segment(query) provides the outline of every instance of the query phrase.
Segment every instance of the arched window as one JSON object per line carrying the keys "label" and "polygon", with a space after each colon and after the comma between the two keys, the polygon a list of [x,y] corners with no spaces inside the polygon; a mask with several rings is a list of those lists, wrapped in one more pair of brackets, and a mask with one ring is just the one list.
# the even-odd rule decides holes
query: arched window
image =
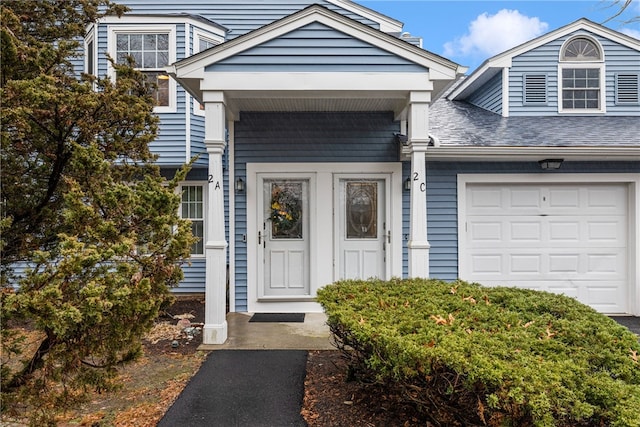
{"label": "arched window", "polygon": [[604,112],[603,92],[604,64],[602,50],[596,42],[586,37],[576,37],[566,42],[561,51],[559,67],[559,96],[560,100],[559,107],[559,112]]}
{"label": "arched window", "polygon": [[585,38],[575,38],[565,45],[562,56],[562,60],[567,61],[597,61],[602,59],[599,48],[592,41]]}

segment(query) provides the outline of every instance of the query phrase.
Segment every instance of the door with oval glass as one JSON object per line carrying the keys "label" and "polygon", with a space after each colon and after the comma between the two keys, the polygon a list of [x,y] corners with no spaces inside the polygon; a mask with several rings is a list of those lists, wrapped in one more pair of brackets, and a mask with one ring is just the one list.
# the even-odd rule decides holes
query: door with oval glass
{"label": "door with oval glass", "polygon": [[385,196],[388,192],[387,186],[390,179],[370,178],[356,178],[336,177],[337,183],[334,188],[338,189],[336,196],[337,200],[335,204],[338,213],[336,217],[337,225],[336,274],[339,279],[366,279],[374,277],[384,279],[388,277],[386,257],[386,253],[391,240],[391,234],[386,221],[389,214]]}
{"label": "door with oval glass", "polygon": [[309,217],[309,180],[297,178],[286,179],[261,177],[262,189],[258,206],[262,207],[262,222],[258,236],[258,246],[263,262],[259,264],[259,275],[262,279],[263,285],[258,295],[263,298],[292,297],[309,295],[310,290],[309,263],[309,236],[310,232]]}

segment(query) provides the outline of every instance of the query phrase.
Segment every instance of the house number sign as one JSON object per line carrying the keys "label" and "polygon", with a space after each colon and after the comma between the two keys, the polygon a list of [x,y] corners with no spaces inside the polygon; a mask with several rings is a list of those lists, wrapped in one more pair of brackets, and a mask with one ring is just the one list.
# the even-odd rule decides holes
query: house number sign
{"label": "house number sign", "polygon": [[[421,182],[419,187],[421,192],[425,192],[426,190],[426,184],[425,182]],[[419,174],[418,172],[414,172],[413,179],[413,181],[419,181]]]}
{"label": "house number sign", "polygon": [[[221,188],[220,183],[219,181],[215,181],[215,185],[214,189],[217,190],[218,190]],[[208,175],[208,183],[214,183],[214,179],[213,175]]]}

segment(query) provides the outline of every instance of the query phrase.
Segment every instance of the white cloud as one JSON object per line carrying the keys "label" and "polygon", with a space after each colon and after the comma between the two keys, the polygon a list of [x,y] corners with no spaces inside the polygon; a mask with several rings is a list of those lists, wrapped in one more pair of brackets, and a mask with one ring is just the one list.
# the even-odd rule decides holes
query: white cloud
{"label": "white cloud", "polygon": [[444,45],[444,56],[449,57],[478,56],[486,58],[495,55],[532,39],[546,32],[549,25],[536,17],[528,17],[515,10],[502,9],[494,15],[483,13],[470,23],[468,33]]}
{"label": "white cloud", "polygon": [[640,30],[637,30],[628,28],[624,28],[619,31],[627,35],[635,38],[640,40]]}

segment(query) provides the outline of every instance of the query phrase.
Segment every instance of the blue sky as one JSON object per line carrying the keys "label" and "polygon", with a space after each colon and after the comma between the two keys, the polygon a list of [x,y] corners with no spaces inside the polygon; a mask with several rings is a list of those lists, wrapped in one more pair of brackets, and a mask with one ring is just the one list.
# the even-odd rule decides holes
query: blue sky
{"label": "blue sky", "polygon": [[[613,0],[593,0],[589,1],[577,0],[509,0],[491,1],[469,0],[355,0],[359,4],[368,7],[404,23],[404,31],[423,38],[423,48],[470,68],[470,72],[489,57],[536,37],[563,26],[583,17],[599,23],[612,16],[617,10]],[[640,22],[624,24],[620,21],[636,16],[640,16],[640,0],[633,0],[624,15],[611,22],[605,23],[608,27],[640,39]]]}

